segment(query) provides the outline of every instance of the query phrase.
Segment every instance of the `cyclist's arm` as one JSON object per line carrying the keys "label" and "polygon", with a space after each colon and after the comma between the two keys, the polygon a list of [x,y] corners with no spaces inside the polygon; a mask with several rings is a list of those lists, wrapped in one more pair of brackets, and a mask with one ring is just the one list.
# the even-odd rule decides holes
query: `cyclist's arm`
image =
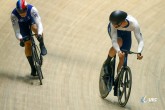
{"label": "cyclist's arm", "polygon": [[22,39],[22,36],[20,32],[20,28],[18,22],[18,18],[13,14],[11,14],[11,20],[12,24],[15,34],[15,35],[18,40]]}
{"label": "cyclist's arm", "polygon": [[141,32],[140,33],[140,28],[137,22],[135,24],[135,28],[134,33],[136,38],[138,42],[138,52],[141,53],[143,49],[144,45],[144,44]]}
{"label": "cyclist's arm", "polygon": [[120,50],[120,48],[117,42],[117,29],[116,29],[111,26],[111,31],[109,35],[110,35],[112,41],[112,45],[116,51],[118,53]]}
{"label": "cyclist's arm", "polygon": [[40,35],[42,35],[43,31],[43,26],[41,21],[41,17],[39,16],[38,11],[34,6],[31,11],[31,15],[33,18],[37,26],[39,36]]}

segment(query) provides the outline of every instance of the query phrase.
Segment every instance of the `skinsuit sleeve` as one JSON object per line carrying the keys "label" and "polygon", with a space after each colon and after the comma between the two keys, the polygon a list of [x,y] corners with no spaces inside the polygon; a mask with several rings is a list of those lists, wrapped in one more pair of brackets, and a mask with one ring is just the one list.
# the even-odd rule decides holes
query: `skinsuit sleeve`
{"label": "skinsuit sleeve", "polygon": [[34,6],[31,10],[31,15],[33,18],[37,26],[39,36],[40,35],[42,35],[43,31],[43,26],[41,21],[41,17],[39,15],[38,11]]}
{"label": "skinsuit sleeve", "polygon": [[22,39],[22,36],[20,32],[20,28],[18,22],[18,18],[13,14],[11,14],[11,19],[13,30],[14,28],[15,35],[18,40]]}

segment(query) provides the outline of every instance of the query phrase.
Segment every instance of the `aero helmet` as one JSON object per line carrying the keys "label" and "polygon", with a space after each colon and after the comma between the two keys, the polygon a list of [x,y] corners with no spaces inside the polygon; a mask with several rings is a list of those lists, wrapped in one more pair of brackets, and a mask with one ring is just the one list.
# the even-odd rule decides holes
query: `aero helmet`
{"label": "aero helmet", "polygon": [[112,24],[117,25],[124,21],[126,19],[127,15],[127,13],[123,11],[117,10],[118,11],[113,11],[110,16],[109,19],[109,20]]}
{"label": "aero helmet", "polygon": [[24,0],[18,0],[16,4],[16,10],[20,13],[22,13],[26,11],[27,9],[27,2]]}

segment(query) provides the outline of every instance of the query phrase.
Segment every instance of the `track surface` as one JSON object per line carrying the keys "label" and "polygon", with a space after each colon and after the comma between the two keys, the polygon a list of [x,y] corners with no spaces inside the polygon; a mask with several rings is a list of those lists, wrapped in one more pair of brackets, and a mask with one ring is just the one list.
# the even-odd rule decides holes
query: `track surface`
{"label": "track surface", "polygon": [[[164,57],[165,53],[164,37],[165,33],[165,22],[164,24],[165,16],[165,0],[85,0],[37,0],[39,1],[28,0],[27,2],[32,4],[37,7],[42,18],[44,29],[45,41],[48,51],[48,55],[44,57],[43,71],[45,79],[43,81],[43,85],[40,87],[38,80],[29,78],[29,74],[30,68],[24,54],[24,48],[19,47],[19,43],[15,38],[10,19],[10,14],[15,6],[16,0],[0,0],[1,7],[0,14],[0,110],[111,110],[109,109],[118,110],[165,110],[165,61]],[[116,96],[115,98],[112,92],[105,100],[100,98],[99,90],[98,86],[100,70],[103,63],[111,46],[111,42],[107,32],[107,25],[110,12],[117,9],[124,10],[138,19],[145,43],[145,47],[143,52],[144,58],[142,61],[137,61],[136,56],[132,55],[129,58],[129,64],[132,70],[133,76],[133,85],[130,98],[125,108],[119,107]],[[157,102],[153,103],[142,103],[140,98],[144,97],[145,95],[149,101],[149,98],[157,98]],[[137,51],[137,42],[133,34],[133,41],[132,50]]]}

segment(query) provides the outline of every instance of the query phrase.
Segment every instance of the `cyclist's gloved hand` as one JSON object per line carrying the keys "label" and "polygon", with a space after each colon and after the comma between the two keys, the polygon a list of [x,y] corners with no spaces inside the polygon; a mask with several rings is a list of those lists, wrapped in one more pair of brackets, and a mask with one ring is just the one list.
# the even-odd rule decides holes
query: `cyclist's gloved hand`
{"label": "cyclist's gloved hand", "polygon": [[137,55],[137,59],[140,60],[144,57],[141,55],[141,53],[140,53],[138,54]]}
{"label": "cyclist's gloved hand", "polygon": [[25,46],[24,41],[23,39],[20,39],[20,46],[23,47]]}
{"label": "cyclist's gloved hand", "polygon": [[119,58],[124,57],[125,53],[121,51],[118,51],[118,56],[121,57]]}

